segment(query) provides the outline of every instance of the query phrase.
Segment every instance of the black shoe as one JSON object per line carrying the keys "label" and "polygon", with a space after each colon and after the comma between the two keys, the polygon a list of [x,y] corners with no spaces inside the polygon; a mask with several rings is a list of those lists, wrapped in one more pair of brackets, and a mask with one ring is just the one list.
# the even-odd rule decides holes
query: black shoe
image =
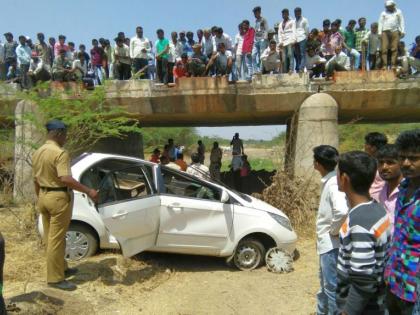
{"label": "black shoe", "polygon": [[61,281],[56,283],[48,283],[48,286],[58,289],[68,291],[73,291],[77,289],[77,286],[73,283],[66,280]]}
{"label": "black shoe", "polygon": [[78,272],[78,269],[76,268],[69,268],[67,269],[66,269],[64,273],[66,278],[70,277],[74,275]]}

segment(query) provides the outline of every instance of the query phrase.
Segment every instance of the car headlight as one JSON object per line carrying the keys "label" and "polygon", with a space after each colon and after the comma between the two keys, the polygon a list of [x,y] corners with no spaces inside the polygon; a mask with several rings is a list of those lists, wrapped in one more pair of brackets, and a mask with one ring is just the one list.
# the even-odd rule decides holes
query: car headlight
{"label": "car headlight", "polygon": [[293,231],[293,229],[289,220],[289,219],[286,218],[280,215],[274,214],[270,212],[268,212],[271,217],[281,225],[287,229],[291,231]]}

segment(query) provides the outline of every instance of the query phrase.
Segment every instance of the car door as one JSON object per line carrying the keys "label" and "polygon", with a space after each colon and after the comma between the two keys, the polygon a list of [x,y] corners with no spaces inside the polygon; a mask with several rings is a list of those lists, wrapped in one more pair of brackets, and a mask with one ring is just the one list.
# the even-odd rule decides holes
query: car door
{"label": "car door", "polygon": [[110,170],[103,178],[101,185],[100,193],[102,202],[98,208],[99,212],[106,227],[114,237],[118,240],[124,256],[129,257],[155,246],[159,229],[160,213],[161,204],[159,195],[154,191],[150,176],[145,166],[139,165],[135,165],[119,170]]}
{"label": "car door", "polygon": [[183,253],[216,255],[225,248],[230,236],[233,222],[233,206],[229,203],[223,203],[220,201],[221,197],[221,189],[217,187],[201,181],[184,173],[164,168],[162,168],[162,176],[165,188],[165,191],[161,193],[161,221],[159,234],[157,243],[157,247],[170,251]]}

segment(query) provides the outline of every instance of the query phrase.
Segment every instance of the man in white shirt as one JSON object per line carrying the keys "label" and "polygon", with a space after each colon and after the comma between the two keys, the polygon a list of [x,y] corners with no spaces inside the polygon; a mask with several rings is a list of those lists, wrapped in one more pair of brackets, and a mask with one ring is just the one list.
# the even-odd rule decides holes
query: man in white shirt
{"label": "man in white shirt", "polygon": [[305,66],[308,72],[311,79],[314,77],[320,77],[324,74],[325,70],[326,59],[321,57],[318,52],[316,52],[314,47],[310,46],[307,48],[307,52],[305,60]]}
{"label": "man in white shirt", "polygon": [[200,162],[200,158],[198,154],[194,152],[191,156],[192,164],[187,168],[186,173],[197,177],[202,179],[209,180],[210,180],[210,175],[209,168],[201,163]]}
{"label": "man in white shirt", "polygon": [[169,42],[168,72],[168,79],[169,83],[175,83],[173,73],[173,69],[175,65],[176,62],[181,60],[181,56],[183,52],[183,46],[178,39],[178,35],[177,32],[172,32],[171,35],[171,39]]}
{"label": "man in white shirt", "polygon": [[244,38],[244,34],[242,25],[242,21],[238,26],[238,32],[235,37],[234,42],[235,45],[234,48],[235,70],[234,81],[239,80],[245,80],[246,66],[245,59],[242,53],[242,50]]}
{"label": "man in white shirt", "polygon": [[302,16],[302,9],[298,6],[294,11],[295,16],[296,20],[296,40],[297,42],[295,46],[296,66],[296,70],[302,73],[304,71],[306,54],[307,39],[309,35],[309,24],[306,18]]}
{"label": "man in white shirt", "polygon": [[275,40],[271,40],[269,47],[267,47],[264,51],[261,56],[261,61],[263,66],[262,71],[263,74],[272,73],[278,73],[279,71],[281,61],[279,52],[277,50],[277,44]]}
{"label": "man in white shirt", "polygon": [[388,51],[391,50],[391,65],[394,70],[397,66],[397,54],[398,44],[401,38],[403,38],[405,34],[405,24],[403,15],[401,10],[397,9],[394,0],[388,0],[385,4],[385,11],[382,12],[379,18],[379,23],[378,33],[381,37],[382,55],[383,68],[386,68],[388,64]]}
{"label": "man in white shirt", "polygon": [[116,78],[120,80],[127,80],[131,78],[131,66],[130,49],[124,42],[123,38],[115,37],[116,44],[114,50],[114,63]]}
{"label": "man in white shirt", "polygon": [[320,290],[317,295],[317,314],[323,314],[334,315],[337,309],[336,300],[337,274],[337,265],[339,246],[339,231],[347,216],[348,212],[348,207],[345,194],[339,191],[337,181],[335,168],[337,164],[339,153],[334,147],[326,145],[321,145],[313,149],[314,155],[314,169],[318,171],[322,177],[321,181],[322,187],[316,225],[317,239],[317,251],[319,256],[320,274]]}
{"label": "man in white shirt", "polygon": [[335,55],[327,62],[326,67],[326,73],[327,79],[330,79],[335,71],[349,71],[350,69],[350,58],[342,51],[342,47],[338,45],[335,49]]}
{"label": "man in white shirt", "polygon": [[279,35],[279,47],[282,52],[283,58],[282,57],[283,63],[283,72],[289,72],[289,74],[293,73],[294,69],[294,46],[296,42],[296,25],[295,21],[289,18],[289,9],[283,9],[282,11],[283,21],[280,23],[278,37]]}
{"label": "man in white shirt", "polygon": [[225,45],[226,49],[231,51],[232,49],[232,41],[229,35],[225,33],[221,27],[218,27],[216,31],[215,29],[215,35],[213,38],[213,51],[216,52],[217,50],[218,45],[223,42]]}
{"label": "man in white shirt", "polygon": [[213,40],[210,29],[204,29],[203,32],[203,36],[201,46],[202,44],[202,50],[203,54],[207,56],[209,58],[211,58],[214,52],[213,41]]}
{"label": "man in white shirt", "polygon": [[262,70],[262,65],[261,60],[262,54],[268,46],[268,30],[269,26],[267,20],[261,16],[261,7],[257,5],[253,10],[254,15],[256,19],[255,24],[255,31],[254,44],[252,52],[253,64],[254,69],[254,73],[260,73]]}
{"label": "man in white shirt", "polygon": [[[136,29],[136,35],[130,41],[130,58],[132,59],[133,73],[138,73],[140,69],[142,69],[148,65],[148,54],[151,53],[151,44],[149,40],[143,36],[143,28],[139,26]],[[139,77],[145,80],[146,76],[146,72],[142,72]]]}

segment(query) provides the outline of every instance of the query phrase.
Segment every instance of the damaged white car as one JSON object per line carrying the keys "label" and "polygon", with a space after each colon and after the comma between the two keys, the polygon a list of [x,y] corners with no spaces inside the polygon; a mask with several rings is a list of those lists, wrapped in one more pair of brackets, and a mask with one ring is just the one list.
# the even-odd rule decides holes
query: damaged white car
{"label": "damaged white car", "polygon": [[[82,183],[99,191],[100,200],[97,206],[84,193],[74,192],[74,202],[72,219],[67,236],[66,259],[78,260],[95,254],[98,248],[116,248],[120,247],[124,256],[132,256],[143,251],[150,251],[225,257],[242,270],[251,270],[263,264],[266,252],[271,248],[277,247],[290,253],[294,252],[297,237],[286,215],[279,210],[260,200],[229,189],[222,185],[194,177],[182,172],[136,158],[107,154],[91,153],[82,155],[72,162],[72,175]],[[42,220],[39,220],[39,228],[42,234]]]}

